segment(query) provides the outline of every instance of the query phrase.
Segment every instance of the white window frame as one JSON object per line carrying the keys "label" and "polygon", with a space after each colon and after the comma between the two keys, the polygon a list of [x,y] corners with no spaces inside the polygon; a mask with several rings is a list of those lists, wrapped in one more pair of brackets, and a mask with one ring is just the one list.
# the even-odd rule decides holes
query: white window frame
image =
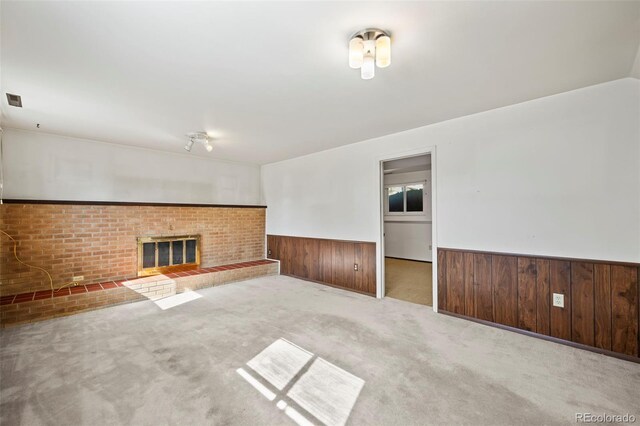
{"label": "white window frame", "polygon": [[[408,182],[404,183],[388,184],[384,186],[385,190],[384,193],[385,197],[384,198],[385,216],[425,216],[425,204],[424,200],[425,194],[425,188],[428,181],[418,181],[416,182]],[[407,194],[406,187],[412,185],[422,185],[423,206],[423,210],[419,211],[407,212]],[[403,187],[403,212],[389,212],[389,204],[388,189],[394,187]]]}

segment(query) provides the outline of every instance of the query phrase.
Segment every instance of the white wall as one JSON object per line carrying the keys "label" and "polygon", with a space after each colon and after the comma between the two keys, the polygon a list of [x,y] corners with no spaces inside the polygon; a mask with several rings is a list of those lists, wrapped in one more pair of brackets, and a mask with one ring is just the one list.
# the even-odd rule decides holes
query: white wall
{"label": "white wall", "polygon": [[432,261],[431,214],[431,187],[430,170],[414,172],[384,175],[384,185],[417,183],[422,181],[425,185],[424,212],[420,214],[404,215],[384,215],[384,230],[385,256],[422,261]]}
{"label": "white wall", "polygon": [[385,220],[384,225],[385,256],[420,261],[432,262],[431,237],[431,222],[389,221]]}
{"label": "white wall", "polygon": [[4,148],[4,198],[62,200],[113,201],[238,204],[260,204],[260,166],[220,161],[199,157],[186,153],[180,154],[59,136],[45,133],[6,129],[3,136]]}
{"label": "white wall", "polygon": [[444,122],[265,166],[262,170],[264,199],[268,205],[267,231],[274,234],[375,241],[380,244],[379,159],[436,146],[436,155],[433,167],[437,190],[436,238],[438,246],[445,247],[636,262],[640,262],[640,80],[627,78]]}

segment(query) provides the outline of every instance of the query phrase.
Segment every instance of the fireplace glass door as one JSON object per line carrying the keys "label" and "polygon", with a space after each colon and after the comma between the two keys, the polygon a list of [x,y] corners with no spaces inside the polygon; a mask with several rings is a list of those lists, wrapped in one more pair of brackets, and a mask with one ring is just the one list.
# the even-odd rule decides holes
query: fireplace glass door
{"label": "fireplace glass door", "polygon": [[158,237],[138,237],[138,276],[144,276],[177,271],[182,271],[197,268],[200,263],[199,243],[200,239],[200,235],[192,235],[188,236]]}

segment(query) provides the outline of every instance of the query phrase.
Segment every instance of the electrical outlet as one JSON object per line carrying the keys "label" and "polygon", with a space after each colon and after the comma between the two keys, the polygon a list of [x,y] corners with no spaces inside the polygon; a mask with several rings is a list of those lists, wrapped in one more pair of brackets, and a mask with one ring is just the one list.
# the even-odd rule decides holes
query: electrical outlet
{"label": "electrical outlet", "polygon": [[356,262],[354,265],[354,271],[358,271],[359,270],[358,265]]}
{"label": "electrical outlet", "polygon": [[271,256],[272,255],[272,251],[273,250],[269,249],[267,254],[269,255],[267,256]]}
{"label": "electrical outlet", "polygon": [[73,278],[72,276],[72,281],[75,282],[80,282],[84,280],[84,276],[74,276]]}
{"label": "electrical outlet", "polygon": [[553,306],[556,307],[564,308],[564,296],[563,294],[553,293]]}

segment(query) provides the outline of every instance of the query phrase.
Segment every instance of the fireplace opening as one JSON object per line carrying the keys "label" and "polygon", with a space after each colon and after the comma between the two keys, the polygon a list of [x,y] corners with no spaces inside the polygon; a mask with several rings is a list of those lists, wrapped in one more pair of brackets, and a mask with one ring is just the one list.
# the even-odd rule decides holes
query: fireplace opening
{"label": "fireplace opening", "polygon": [[138,276],[143,276],[195,269],[199,267],[200,263],[200,235],[187,235],[188,236],[152,237],[138,237]]}

